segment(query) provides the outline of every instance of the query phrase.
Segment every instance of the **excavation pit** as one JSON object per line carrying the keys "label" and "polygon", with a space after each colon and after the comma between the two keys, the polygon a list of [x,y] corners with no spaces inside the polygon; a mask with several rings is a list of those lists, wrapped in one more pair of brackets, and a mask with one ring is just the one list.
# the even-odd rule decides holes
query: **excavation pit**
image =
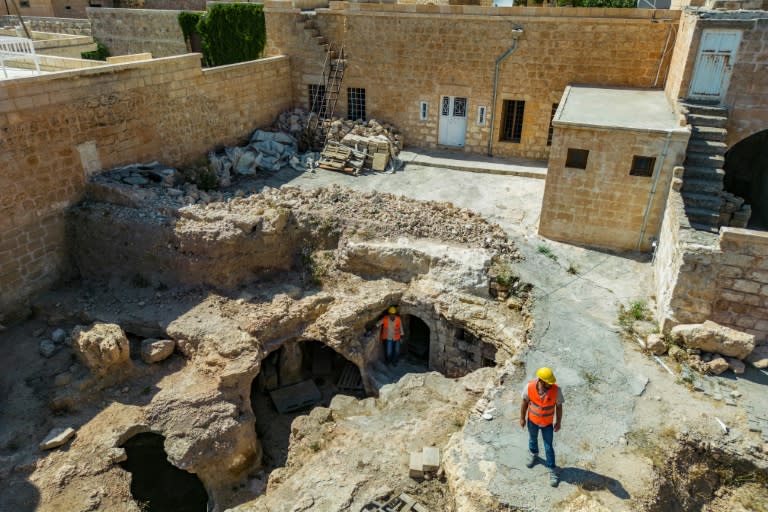
{"label": "excavation pit", "polygon": [[208,500],[207,492],[197,476],[175,467],[168,461],[164,446],[164,436],[152,433],[141,433],[131,438],[122,445],[126,452],[127,458],[120,466],[132,474],[130,492],[145,512],[166,512],[172,510],[176,512],[206,512]]}

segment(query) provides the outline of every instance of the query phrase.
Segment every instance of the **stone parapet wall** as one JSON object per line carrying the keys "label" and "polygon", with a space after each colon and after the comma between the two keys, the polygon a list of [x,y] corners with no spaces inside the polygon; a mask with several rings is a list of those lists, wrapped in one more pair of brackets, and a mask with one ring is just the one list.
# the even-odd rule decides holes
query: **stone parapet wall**
{"label": "stone parapet wall", "polygon": [[[493,141],[492,153],[496,156],[542,159],[548,157],[547,134],[553,104],[558,103],[567,84],[582,83],[629,87],[662,87],[669,55],[662,57],[670,28],[679,17],[679,12],[624,9],[454,6],[450,5],[413,5],[331,2],[330,9],[318,9],[314,22],[326,40],[345,43],[347,66],[336,113],[347,115],[347,88],[365,88],[367,117],[391,122],[404,132],[406,144],[427,148],[438,148],[440,102],[443,95],[468,98],[465,152],[487,154],[490,137]],[[300,20],[300,11],[275,0],[265,2],[268,41],[266,53],[291,55],[294,84],[294,101],[298,105],[308,106],[308,85],[319,82],[325,55],[322,47]],[[500,141],[504,100],[526,101],[522,140],[518,143]],[[517,47],[500,66],[495,113],[492,108],[495,61],[515,43]],[[485,105],[489,120],[480,125],[477,120],[480,107]],[[427,120],[420,120],[420,102],[428,103]],[[493,118],[493,136],[489,126]]]}
{"label": "stone parapet wall", "polygon": [[[89,20],[85,19],[56,18],[52,17],[29,17],[25,16],[24,21],[28,28],[33,31],[87,36],[91,36],[91,25]],[[17,17],[5,15],[5,16],[0,17],[0,26],[16,26],[20,24]]]}
{"label": "stone parapet wall", "polygon": [[139,161],[159,160],[170,165],[180,165],[198,158],[217,144],[236,145],[247,137],[254,128],[271,124],[279,113],[291,107],[289,60],[283,56],[202,70],[199,53],[127,64],[110,65],[0,82],[0,163],[4,171],[0,175],[0,319],[22,309],[26,300],[70,273],[66,255],[64,211],[82,198],[87,177],[94,172]]}
{"label": "stone parapet wall", "polygon": [[664,332],[677,324],[698,323],[708,320],[755,335],[759,343],[764,343],[768,334],[768,233],[736,228],[721,227],[719,235],[698,231],[691,228],[685,215],[681,195],[673,190],[670,194],[658,248],[654,260],[657,313]]}
{"label": "stone parapet wall", "polygon": [[187,53],[187,47],[178,20],[179,11],[144,9],[118,9],[88,8],[87,13],[92,26],[93,36],[109,48],[111,55],[123,55],[137,53],[150,53],[155,57],[163,57]]}

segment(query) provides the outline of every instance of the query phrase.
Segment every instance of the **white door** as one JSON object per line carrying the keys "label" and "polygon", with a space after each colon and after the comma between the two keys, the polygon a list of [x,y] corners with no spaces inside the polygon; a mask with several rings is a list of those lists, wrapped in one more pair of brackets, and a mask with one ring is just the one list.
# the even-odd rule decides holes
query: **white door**
{"label": "white door", "polygon": [[731,73],[736,57],[741,38],[741,32],[728,30],[704,30],[702,36],[698,55],[689,92],[689,98],[704,100],[722,101],[727,91]]}
{"label": "white door", "polygon": [[441,108],[439,124],[439,133],[438,144],[448,146],[463,147],[465,142],[465,137],[467,122],[467,98],[461,97],[442,96],[441,103]]}

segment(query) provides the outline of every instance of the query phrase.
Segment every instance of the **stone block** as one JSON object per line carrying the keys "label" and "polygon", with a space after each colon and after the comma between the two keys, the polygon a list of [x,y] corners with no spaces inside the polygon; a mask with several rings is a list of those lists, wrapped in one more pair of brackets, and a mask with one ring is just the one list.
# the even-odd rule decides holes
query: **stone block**
{"label": "stone block", "polygon": [[424,477],[423,462],[423,457],[422,452],[411,452],[410,456],[409,467],[409,477],[414,478],[420,479]]}
{"label": "stone block", "polygon": [[435,472],[439,469],[440,461],[440,453],[439,448],[435,447],[424,447],[422,452],[422,456],[423,472]]}
{"label": "stone block", "polygon": [[71,439],[75,435],[75,431],[72,427],[66,428],[53,428],[39,445],[39,450],[49,450],[61,446]]}

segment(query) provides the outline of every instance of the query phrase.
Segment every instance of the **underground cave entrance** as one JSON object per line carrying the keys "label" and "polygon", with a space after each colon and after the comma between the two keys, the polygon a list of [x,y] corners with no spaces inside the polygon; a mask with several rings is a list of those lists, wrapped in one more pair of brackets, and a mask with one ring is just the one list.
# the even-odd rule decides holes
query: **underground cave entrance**
{"label": "underground cave entrance", "polygon": [[208,500],[207,492],[197,476],[177,468],[169,462],[163,445],[165,437],[152,433],[142,433],[131,438],[122,445],[127,455],[127,460],[120,463],[121,467],[132,474],[131,493],[135,501],[139,503],[144,512],[206,512]]}
{"label": "underground cave entrance", "polygon": [[285,465],[287,457],[291,422],[298,416],[304,414],[314,406],[328,406],[335,395],[344,394],[362,398],[366,396],[359,369],[353,363],[320,342],[311,340],[302,342],[289,342],[271,353],[262,362],[261,371],[253,381],[251,388],[251,404],[256,420],[256,430],[263,447],[263,464],[268,471]]}

